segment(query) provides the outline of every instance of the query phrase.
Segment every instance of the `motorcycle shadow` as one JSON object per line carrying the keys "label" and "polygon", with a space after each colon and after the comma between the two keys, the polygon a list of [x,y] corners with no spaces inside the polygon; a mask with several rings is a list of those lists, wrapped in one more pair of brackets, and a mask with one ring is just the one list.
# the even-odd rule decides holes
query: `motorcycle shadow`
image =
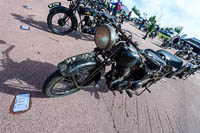
{"label": "motorcycle shadow", "polygon": [[13,61],[9,55],[9,54],[15,47],[14,45],[4,44],[8,46],[6,50],[2,52],[3,58],[4,59],[0,59],[0,92],[12,95],[20,94],[25,93],[30,93],[32,97],[39,98],[43,98],[45,97],[42,92],[42,87],[44,82],[49,74],[56,70],[57,68],[56,66],[49,63],[31,60],[32,59],[28,59],[21,62],[17,62]]}
{"label": "motorcycle shadow", "polygon": [[[2,53],[3,57],[0,61],[0,92],[11,95],[14,95],[26,93],[30,93],[32,97],[37,98],[48,98],[42,93],[43,85],[48,76],[58,68],[54,65],[46,62],[37,61],[29,59],[23,60],[25,61],[17,62],[13,61],[9,54],[15,47],[14,45],[6,44],[6,42],[2,40],[0,40],[0,44],[6,45],[7,47]],[[103,92],[104,93],[108,92],[108,89],[106,85],[104,80],[103,79],[99,82],[100,86],[99,88],[86,88],[81,90],[88,92],[93,96],[93,94],[95,98],[99,99],[99,92]]]}
{"label": "motorcycle shadow", "polygon": [[2,40],[0,40],[0,44],[6,44],[6,42]]}
{"label": "motorcycle shadow", "polygon": [[51,32],[48,27],[47,23],[45,22],[34,20],[34,16],[36,15],[29,15],[26,17],[16,14],[12,13],[11,14],[14,18],[14,19],[18,20],[23,23],[28,25],[29,26],[33,27],[40,30],[48,32]]}
{"label": "motorcycle shadow", "polygon": [[95,97],[96,99],[100,99],[100,93],[108,93],[109,92],[109,88],[107,87],[106,80],[105,79],[101,79],[98,83],[98,87],[86,88],[80,90],[82,90],[90,93],[90,95]]}
{"label": "motorcycle shadow", "polygon": [[[33,27],[40,30],[48,32],[53,34],[55,33],[52,33],[48,27],[47,23],[45,22],[34,20],[34,16],[36,15],[29,15],[26,17],[16,14],[12,13],[11,14],[14,18],[14,19],[18,20],[23,23],[28,25],[29,26]],[[67,35],[69,36],[76,39],[76,40],[80,39],[88,41],[94,41],[94,37],[92,35],[84,34],[80,34],[79,32],[75,31],[72,32]]]}
{"label": "motorcycle shadow", "polygon": [[94,36],[92,35],[82,33],[84,34],[81,34],[81,33],[77,31],[74,31],[68,34],[68,36],[69,36],[76,39],[77,40],[82,39],[80,40],[90,41],[94,41]]}
{"label": "motorcycle shadow", "polygon": [[159,47],[161,47],[161,43],[157,42],[150,41],[153,42],[151,43]]}

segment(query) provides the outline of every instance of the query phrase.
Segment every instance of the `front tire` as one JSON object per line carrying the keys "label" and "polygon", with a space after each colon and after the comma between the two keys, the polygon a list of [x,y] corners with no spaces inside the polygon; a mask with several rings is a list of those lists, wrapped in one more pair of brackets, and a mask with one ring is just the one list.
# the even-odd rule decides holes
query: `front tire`
{"label": "front tire", "polygon": [[[77,21],[76,17],[72,15],[73,16],[66,16],[67,14],[68,13],[64,10],[56,10],[54,11],[49,13],[47,18],[47,22],[48,26],[52,32],[58,35],[64,35],[68,34],[74,30],[72,29],[76,29]],[[58,20],[55,19],[57,18]]]}
{"label": "front tire", "polygon": [[[77,85],[79,86],[82,82],[94,69],[94,67],[85,67],[87,68],[82,67],[82,68],[76,71],[74,75],[68,76],[64,76],[57,70],[48,77],[44,84],[43,88],[43,92],[46,96],[51,98],[56,97],[60,97],[69,95],[79,91],[80,89]],[[94,81],[90,81],[90,83],[92,82]],[[61,87],[58,86],[61,85]]]}
{"label": "front tire", "polygon": [[62,80],[66,78],[62,75],[61,74],[59,71],[60,70],[57,70],[49,76],[45,82],[43,88],[43,92],[47,97],[51,97],[51,98],[55,97],[59,97],[69,95],[74,93],[80,90],[79,88],[75,88],[70,90],[65,93],[61,93],[59,94],[54,92],[53,89],[55,86],[57,84]]}

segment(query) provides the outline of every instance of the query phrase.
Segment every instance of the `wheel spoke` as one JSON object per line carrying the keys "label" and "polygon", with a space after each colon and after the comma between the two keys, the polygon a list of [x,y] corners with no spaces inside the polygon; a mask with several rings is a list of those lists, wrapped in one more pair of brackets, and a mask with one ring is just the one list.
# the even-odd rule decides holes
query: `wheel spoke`
{"label": "wheel spoke", "polygon": [[63,18],[61,13],[57,13],[56,15],[58,19]]}
{"label": "wheel spoke", "polygon": [[72,91],[76,91],[76,90],[80,89],[79,86],[89,74],[89,72],[87,71],[82,71],[78,73],[75,73],[77,74],[66,78],[61,79],[60,81],[56,83],[52,89],[52,93],[56,94],[57,95],[61,95],[72,92]]}
{"label": "wheel spoke", "polygon": [[60,32],[60,33],[64,33],[70,30],[71,30],[71,20],[69,16],[65,16],[67,15],[64,13],[57,13],[52,17],[51,21],[52,25],[52,30],[57,33]]}
{"label": "wheel spoke", "polygon": [[74,85],[74,86],[79,87],[78,83],[77,82],[77,78],[76,80],[75,75],[72,76],[72,81]]}
{"label": "wheel spoke", "polygon": [[63,94],[74,89],[75,89],[77,88],[73,85],[72,84],[71,82],[73,82],[68,79],[64,78],[65,79],[61,79],[54,87],[53,89],[52,87],[53,93],[58,94]]}
{"label": "wheel spoke", "polygon": [[68,16],[66,20],[65,18],[65,22],[66,22],[70,19],[69,18]]}

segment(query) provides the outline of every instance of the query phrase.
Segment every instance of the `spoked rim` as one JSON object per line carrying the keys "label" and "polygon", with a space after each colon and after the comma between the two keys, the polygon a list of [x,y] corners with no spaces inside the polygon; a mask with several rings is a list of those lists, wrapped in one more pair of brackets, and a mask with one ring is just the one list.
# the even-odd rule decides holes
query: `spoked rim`
{"label": "spoked rim", "polygon": [[53,15],[51,22],[52,23],[52,27],[55,31],[62,32],[66,32],[70,30],[72,30],[72,22],[69,16],[67,16],[67,18],[65,13],[55,13],[57,14]]}
{"label": "spoked rim", "polygon": [[67,77],[63,77],[55,83],[51,90],[52,94],[57,95],[62,95],[75,92],[81,89],[80,88],[79,86],[83,81],[89,74],[88,70],[84,70],[86,71],[82,71],[78,73],[77,73],[74,75]]}

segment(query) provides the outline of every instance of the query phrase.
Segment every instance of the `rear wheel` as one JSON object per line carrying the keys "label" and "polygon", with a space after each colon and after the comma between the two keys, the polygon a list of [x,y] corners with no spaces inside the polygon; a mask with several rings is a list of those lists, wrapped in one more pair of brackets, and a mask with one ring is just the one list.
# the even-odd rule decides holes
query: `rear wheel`
{"label": "rear wheel", "polygon": [[60,35],[65,35],[73,31],[73,29],[75,29],[76,18],[73,16],[67,16],[67,12],[64,10],[57,10],[59,11],[50,12],[47,18],[47,22],[50,29],[53,33]]}

